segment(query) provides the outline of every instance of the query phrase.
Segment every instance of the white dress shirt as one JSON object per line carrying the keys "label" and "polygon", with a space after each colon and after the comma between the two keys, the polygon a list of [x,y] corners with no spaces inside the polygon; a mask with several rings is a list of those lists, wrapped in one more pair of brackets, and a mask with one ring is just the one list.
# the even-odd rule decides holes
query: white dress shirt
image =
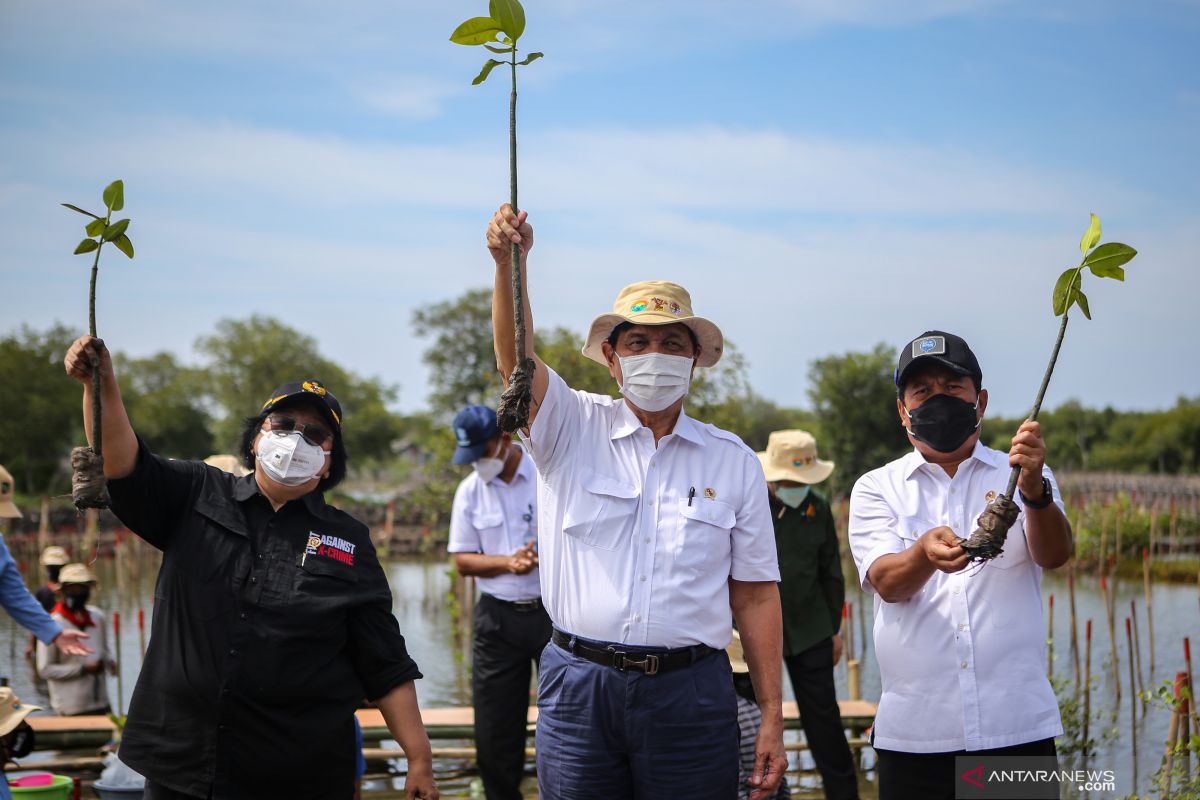
{"label": "white dress shirt", "polygon": [[[1040,595],[1041,570],[1027,551],[1023,510],[1007,536],[1002,555],[983,565],[973,564],[953,575],[938,570],[911,599],[890,604],[875,595],[874,639],[883,688],[875,723],[874,744],[881,749],[915,753],[992,749],[1050,738],[1063,733],[1056,698],[1046,676],[1045,630]],[[1007,454],[977,444],[971,456],[959,466],[953,479],[915,451],[861,477],[852,489],[848,538],[864,590],[874,592],[866,576],[871,566],[881,555],[903,552],[931,527],[946,526],[967,538],[988,502],[1005,489],[1010,472]],[[1043,473],[1054,487],[1055,503],[1063,508],[1052,473],[1045,467]]]}
{"label": "white dress shirt", "polygon": [[[465,552],[508,556],[538,537],[536,470],[530,458],[522,451],[520,462],[510,484],[497,477],[485,483],[474,470],[458,485],[452,507],[448,551],[452,553]],[[508,574],[476,578],[480,591],[502,600],[513,601],[534,599],[541,595],[537,568],[524,575]]]}
{"label": "white dress shirt", "polygon": [[550,369],[549,385],[528,438],[539,475],[540,557],[543,601],[554,624],[563,631],[593,640],[657,647],[675,647],[701,644],[724,649],[732,639],[728,581],[778,581],[779,575],[767,490],[761,466],[755,454],[734,435],[681,414],[672,432],[655,444],[653,432],[642,425],[623,400],[572,390]]}

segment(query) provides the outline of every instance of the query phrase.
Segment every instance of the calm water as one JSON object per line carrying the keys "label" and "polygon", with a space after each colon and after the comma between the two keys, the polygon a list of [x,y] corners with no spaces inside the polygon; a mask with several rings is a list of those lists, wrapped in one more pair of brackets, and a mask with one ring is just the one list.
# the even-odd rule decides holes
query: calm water
{"label": "calm water", "polygon": [[[1136,759],[1130,726],[1127,655],[1124,628],[1130,600],[1136,600],[1141,627],[1142,669],[1149,670],[1148,644],[1141,582],[1123,581],[1113,585],[1123,695],[1119,709],[1114,707],[1108,631],[1098,579],[1082,576],[1075,583],[1081,647],[1085,619],[1093,619],[1093,708],[1098,710],[1092,729],[1116,729],[1090,760],[1091,767],[1116,771],[1117,793],[1082,795],[1070,789],[1063,796],[1122,796],[1136,789],[1147,793],[1150,778],[1160,763],[1168,725],[1167,712],[1154,708],[1138,718]],[[455,625],[448,565],[441,560],[394,560],[387,567],[393,590],[394,608],[410,650],[426,677],[417,683],[422,706],[466,705],[470,703],[468,654],[462,651],[463,630]],[[149,548],[123,548],[119,560],[102,560],[95,565],[101,582],[94,602],[109,612],[121,612],[122,689],[126,703],[140,665],[140,644],[136,620],[139,607],[149,615],[157,562]],[[1182,636],[1190,636],[1200,648],[1200,618],[1195,585],[1158,585],[1153,590],[1155,617],[1155,673],[1145,684],[1154,687],[1183,667]],[[0,674],[7,675],[21,698],[48,706],[48,698],[34,689],[22,654],[27,637],[5,614],[0,621]],[[861,687],[864,699],[878,700],[879,679],[869,640],[861,631],[871,631],[871,603],[852,584],[847,595],[852,603],[856,651],[862,664]],[[1055,671],[1065,678],[1072,678],[1066,578],[1051,574],[1044,579],[1043,596],[1055,595],[1054,639]],[[469,797],[472,777],[459,761],[439,763],[439,781],[446,797]],[[368,797],[395,798],[403,782],[375,780],[366,784]],[[803,796],[813,791],[814,779],[794,774],[788,777]],[[840,698],[848,697],[845,660],[835,671]],[[864,798],[873,797],[872,773],[864,771],[862,787]],[[109,698],[117,698],[117,679],[109,677]],[[862,757],[868,769],[873,759],[869,749]],[[527,795],[536,798],[536,789],[530,779]],[[812,767],[807,754],[800,755],[803,766]],[[791,700],[791,688],[784,679],[785,696]]]}

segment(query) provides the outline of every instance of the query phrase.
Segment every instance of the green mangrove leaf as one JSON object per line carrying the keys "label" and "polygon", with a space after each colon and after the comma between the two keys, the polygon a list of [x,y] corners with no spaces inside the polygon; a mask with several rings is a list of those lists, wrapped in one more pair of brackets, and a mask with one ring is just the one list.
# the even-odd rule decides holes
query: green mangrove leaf
{"label": "green mangrove leaf", "polygon": [[1101,224],[1099,219],[1094,213],[1090,215],[1090,221],[1089,226],[1080,242],[1080,246],[1081,252],[1086,253],[1098,243],[1101,237]]}
{"label": "green mangrove leaf", "polygon": [[544,54],[540,52],[534,52],[529,54],[526,58],[521,61],[517,62],[518,65],[527,65],[538,58],[542,58]]}
{"label": "green mangrove leaf", "polygon": [[505,62],[493,59],[489,59],[483,66],[477,77],[472,81],[472,85],[476,85],[480,84],[486,80],[492,70],[497,66],[504,64]]}
{"label": "green mangrove leaf", "polygon": [[112,241],[124,233],[128,226],[130,221],[129,219],[122,219],[106,227],[103,233],[102,241],[107,242]]}
{"label": "green mangrove leaf", "polygon": [[1075,282],[1075,276],[1080,268],[1074,267],[1066,270],[1059,277],[1055,285],[1053,293],[1053,309],[1055,316],[1061,316],[1068,308],[1074,293],[1072,289]]}
{"label": "green mangrove leaf", "polygon": [[1088,320],[1092,319],[1086,295],[1081,291],[1083,290],[1077,288],[1075,291],[1075,301],[1085,316]]}
{"label": "green mangrove leaf", "polygon": [[526,25],[525,14],[521,3],[517,0],[489,0],[489,15],[498,22],[502,31],[507,34],[515,41],[523,34]]}
{"label": "green mangrove leaf", "polygon": [[1098,277],[1107,277],[1124,281],[1124,271],[1121,267],[1137,255],[1137,251],[1125,244],[1110,242],[1099,246],[1084,259],[1084,264]]}
{"label": "green mangrove leaf", "polygon": [[501,54],[509,53],[513,52],[513,46],[505,47],[494,47],[494,46],[485,44],[484,47],[488,50],[494,53]]}
{"label": "green mangrove leaf", "polygon": [[122,233],[112,241],[113,245],[130,259],[134,258],[134,248],[131,241],[127,235]]}
{"label": "green mangrove leaf", "polygon": [[123,209],[123,181],[118,179],[105,188],[103,195],[103,200],[107,208],[111,211],[118,211]]}
{"label": "green mangrove leaf", "polygon": [[101,218],[97,218],[88,224],[85,229],[88,236],[95,237],[102,234],[106,226],[105,220]]}
{"label": "green mangrove leaf", "polygon": [[76,212],[93,218],[94,219],[100,219],[99,216],[69,203],[62,203],[61,205]]}
{"label": "green mangrove leaf", "polygon": [[74,251],[74,254],[84,254],[95,250],[101,245],[96,240],[88,238],[81,241]]}
{"label": "green mangrove leaf", "polygon": [[490,17],[474,17],[463,22],[452,34],[450,38],[451,42],[463,45],[479,45],[494,41],[501,30],[500,24]]}

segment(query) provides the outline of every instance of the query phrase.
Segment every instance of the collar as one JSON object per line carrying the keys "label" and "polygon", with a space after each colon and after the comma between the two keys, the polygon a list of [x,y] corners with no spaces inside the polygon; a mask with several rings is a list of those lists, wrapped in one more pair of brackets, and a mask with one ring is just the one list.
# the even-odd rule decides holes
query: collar
{"label": "collar", "polygon": [[[644,427],[629,406],[622,397],[619,401],[619,410],[610,427],[610,440],[616,440],[628,436]],[[698,423],[687,415],[686,410],[681,409],[680,414],[670,435],[674,435],[700,446],[704,445],[705,441]]]}
{"label": "collar", "polygon": [[[915,448],[903,457],[903,472],[905,479],[911,478],[914,473],[923,467],[936,467],[937,465],[927,461],[923,455]],[[977,440],[971,454],[960,465],[960,469],[972,460],[977,460],[991,466],[998,466],[997,455],[1003,457],[1003,455],[984,446],[981,441]]]}
{"label": "collar", "polygon": [[[255,473],[252,472],[244,476],[235,479],[232,494],[233,498],[240,502],[244,502],[261,493],[257,483]],[[322,491],[314,490],[299,498],[308,511],[315,515],[319,514],[324,510],[325,504]],[[264,496],[264,500],[268,499]]]}

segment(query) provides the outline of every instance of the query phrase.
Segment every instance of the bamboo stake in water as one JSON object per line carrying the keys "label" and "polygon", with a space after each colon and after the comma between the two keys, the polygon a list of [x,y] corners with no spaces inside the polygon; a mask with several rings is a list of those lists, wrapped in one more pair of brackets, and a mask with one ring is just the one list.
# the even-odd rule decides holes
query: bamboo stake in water
{"label": "bamboo stake in water", "polygon": [[137,622],[139,634],[139,643],[142,663],[144,663],[146,650],[145,627],[145,619],[144,610],[139,607],[137,613]]}
{"label": "bamboo stake in water", "polygon": [[1157,535],[1159,513],[1158,500],[1156,497],[1151,507],[1151,516],[1149,536],[1149,548],[1150,552],[1154,552]]}
{"label": "bamboo stake in water", "polygon": [[1144,718],[1147,704],[1144,676],[1140,653],[1141,646],[1139,629],[1136,611],[1136,601],[1130,600],[1130,607],[1133,633],[1135,646],[1133,652],[1136,663],[1136,668],[1138,680],[1138,693],[1142,699],[1142,712]]}
{"label": "bamboo stake in water", "polygon": [[1198,714],[1195,694],[1189,637],[1184,637],[1183,642],[1187,675],[1188,685],[1192,692],[1190,707],[1194,733],[1200,733],[1200,718]]}
{"label": "bamboo stake in water", "polygon": [[1129,676],[1131,701],[1130,705],[1131,711],[1131,742],[1133,766],[1133,785],[1137,786],[1137,705],[1133,700],[1136,694],[1134,667],[1134,653],[1131,618],[1125,617],[1125,626],[1127,637],[1127,645],[1129,653]]}
{"label": "bamboo stake in water", "polygon": [[1089,744],[1090,711],[1091,699],[1091,663],[1092,641],[1092,619],[1087,619],[1085,626],[1085,661],[1084,694],[1083,737],[1083,755],[1084,759],[1088,758]]}
{"label": "bamboo stake in water", "polygon": [[1110,639],[1111,662],[1116,703],[1119,705],[1121,700],[1121,694],[1118,653],[1116,644],[1114,615],[1112,606],[1110,602],[1110,594],[1106,576],[1102,575],[1100,581],[1104,606],[1106,612]]}
{"label": "bamboo stake in water", "polygon": [[1073,558],[1068,564],[1068,584],[1069,596],[1071,657],[1073,662],[1075,687],[1077,692],[1081,677],[1080,662],[1080,651],[1078,639],[1074,577],[1075,563]]}
{"label": "bamboo stake in water", "polygon": [[116,712],[118,716],[123,714],[123,682],[122,678],[123,666],[121,655],[121,643],[120,616],[119,612],[113,611],[113,629],[115,657],[117,664],[117,697]]}
{"label": "bamboo stake in water", "polygon": [[1114,510],[1114,524],[1115,528],[1114,541],[1115,556],[1119,559],[1122,551],[1121,545],[1122,535],[1122,512],[1119,497]]}
{"label": "bamboo stake in water", "polygon": [[1155,664],[1155,655],[1153,613],[1151,586],[1150,552],[1147,548],[1143,548],[1143,571],[1144,593],[1146,608],[1146,615],[1148,634],[1148,642],[1149,664],[1147,678],[1152,686],[1154,682]]}
{"label": "bamboo stake in water", "polygon": [[1191,739],[1191,727],[1192,709],[1194,705],[1191,699],[1191,690],[1185,673],[1183,689],[1187,692],[1181,690],[1182,704],[1180,711],[1180,739],[1183,745],[1180,750],[1180,756],[1182,779],[1182,785],[1189,785],[1191,776],[1191,763],[1190,748],[1187,746]]}
{"label": "bamboo stake in water", "polygon": [[1109,519],[1107,506],[1101,511],[1101,530],[1099,548],[1099,570],[1103,575],[1107,567],[1107,546],[1108,524]]}
{"label": "bamboo stake in water", "polygon": [[1178,696],[1181,672],[1176,678],[1175,691],[1175,705],[1173,705],[1169,726],[1165,752],[1164,784],[1162,796],[1165,800],[1170,800],[1172,785],[1172,774],[1174,767],[1174,755],[1180,727],[1180,716],[1178,702]]}
{"label": "bamboo stake in water", "polygon": [[1054,597],[1052,592],[1048,598],[1047,631],[1046,637],[1047,649],[1047,677],[1050,681],[1053,677],[1053,663],[1054,659],[1053,652],[1054,646],[1053,637]]}

